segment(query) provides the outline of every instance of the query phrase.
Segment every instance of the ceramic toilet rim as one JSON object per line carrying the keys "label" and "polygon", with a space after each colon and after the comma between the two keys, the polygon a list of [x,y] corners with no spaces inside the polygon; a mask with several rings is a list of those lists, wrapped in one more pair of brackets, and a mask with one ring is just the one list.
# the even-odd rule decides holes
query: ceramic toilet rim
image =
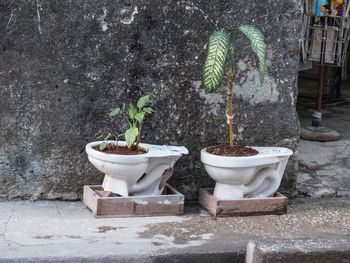
{"label": "ceramic toilet rim", "polygon": [[[87,144],[85,148],[87,154],[93,158],[105,161],[114,162],[145,162],[148,158],[157,157],[180,157],[185,154],[188,154],[188,150],[183,146],[178,146],[154,145],[150,144],[140,143],[139,146],[147,151],[147,153],[138,155],[126,155],[110,154],[99,151],[92,148],[102,143],[104,141],[96,141]],[[118,144],[125,146],[127,144],[123,141],[119,141]],[[109,142],[116,142],[114,141],[106,141]]]}
{"label": "ceramic toilet rim", "polygon": [[204,164],[216,167],[228,167],[226,168],[235,167],[254,167],[269,164],[277,163],[284,159],[288,159],[293,153],[293,151],[287,148],[281,147],[257,147],[253,146],[252,148],[256,149],[259,153],[258,155],[239,157],[220,156],[209,153],[205,150],[208,148],[201,149],[201,160]]}

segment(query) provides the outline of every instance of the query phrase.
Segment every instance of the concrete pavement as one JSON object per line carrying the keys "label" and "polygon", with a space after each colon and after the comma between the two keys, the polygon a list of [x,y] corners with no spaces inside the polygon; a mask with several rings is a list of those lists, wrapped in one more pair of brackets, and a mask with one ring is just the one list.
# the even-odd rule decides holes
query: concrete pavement
{"label": "concrete pavement", "polygon": [[36,202],[22,201],[0,202],[0,262],[140,262],[244,262],[247,244],[251,241],[258,246],[265,246],[265,250],[270,254],[273,249],[281,255],[285,253],[292,255],[300,253],[305,254],[310,251],[316,254],[327,245],[329,251],[335,251],[344,258],[350,260],[350,200],[343,198],[330,198],[326,199],[297,199],[290,202],[288,214],[279,216],[263,216],[213,219],[204,211],[197,206],[189,207],[184,216],[124,218],[114,219],[95,219],[87,208],[80,202],[40,201]]}

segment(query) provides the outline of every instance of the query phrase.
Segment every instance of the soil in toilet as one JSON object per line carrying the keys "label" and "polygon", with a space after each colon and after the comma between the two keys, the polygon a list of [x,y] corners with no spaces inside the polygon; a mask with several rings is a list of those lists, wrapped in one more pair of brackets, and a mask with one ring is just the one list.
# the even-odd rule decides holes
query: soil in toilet
{"label": "soil in toilet", "polygon": [[218,145],[214,146],[211,146],[206,149],[207,152],[212,154],[221,156],[238,157],[251,156],[259,154],[257,153],[259,152],[250,147],[243,146],[239,146],[231,147],[228,145]]}
{"label": "soil in toilet", "polygon": [[133,147],[129,148],[126,146],[122,146],[111,144],[109,144],[106,149],[102,150],[99,149],[99,145],[98,145],[94,147],[93,148],[98,151],[111,154],[126,155],[138,155],[147,153],[148,152],[144,149],[139,147]]}

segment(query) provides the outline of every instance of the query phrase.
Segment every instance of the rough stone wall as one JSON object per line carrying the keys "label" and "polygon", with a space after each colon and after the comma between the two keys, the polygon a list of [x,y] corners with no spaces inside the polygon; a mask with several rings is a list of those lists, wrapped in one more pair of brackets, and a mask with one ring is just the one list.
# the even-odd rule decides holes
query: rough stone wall
{"label": "rough stone wall", "polygon": [[[239,70],[235,86],[234,105],[234,121],[237,140],[240,144],[255,145],[284,145],[296,149],[298,133],[298,121],[295,109],[297,90],[296,84],[301,26],[302,0],[290,0],[279,1],[267,0],[256,1],[200,0],[185,1],[163,0],[126,0],[118,1],[98,0],[31,0],[26,1],[2,0],[0,4],[0,182],[0,197],[5,198],[56,199],[78,199],[84,184],[96,184],[101,182],[103,176],[89,164],[84,149],[85,144],[95,139],[95,132],[114,129],[118,126],[105,115],[111,107],[133,101],[142,94],[151,94],[153,106],[157,111],[144,126],[143,141],[156,144],[173,144],[186,145],[192,153],[177,163],[172,182],[191,199],[196,199],[197,187],[212,184],[199,161],[199,150],[206,146],[225,142],[224,87],[218,93],[207,95],[200,88],[201,70],[204,57],[206,40],[213,30],[220,27],[233,28],[241,24],[252,24],[258,26],[266,35],[269,48],[267,73],[264,85],[259,86],[254,57],[245,40],[239,40],[236,63]],[[283,182],[284,189],[290,192],[294,190],[297,164],[295,156],[291,160]]]}

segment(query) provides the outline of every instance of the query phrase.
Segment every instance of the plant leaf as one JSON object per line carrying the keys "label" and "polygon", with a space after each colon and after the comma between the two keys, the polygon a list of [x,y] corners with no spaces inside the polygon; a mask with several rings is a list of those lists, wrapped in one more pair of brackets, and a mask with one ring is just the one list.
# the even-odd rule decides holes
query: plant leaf
{"label": "plant leaf", "polygon": [[144,119],[145,115],[145,112],[140,112],[135,115],[135,119],[140,123],[142,123]]}
{"label": "plant leaf", "polygon": [[109,114],[109,117],[113,117],[119,114],[121,110],[119,107],[117,107],[113,109],[112,110]]}
{"label": "plant leaf", "polygon": [[221,31],[216,31],[212,33],[212,34],[209,38],[204,66],[202,80],[203,78],[203,86],[206,93],[214,92],[219,88],[223,78],[228,50],[229,50],[229,36],[227,32],[223,29],[219,30]]}
{"label": "plant leaf", "polygon": [[99,150],[103,151],[103,150],[107,148],[107,143],[106,142],[102,142],[99,146]]}
{"label": "plant leaf", "polygon": [[99,133],[95,134],[95,135],[97,139],[101,139],[104,138],[104,134],[100,133]]}
{"label": "plant leaf", "polygon": [[103,140],[105,141],[111,139],[112,136],[114,136],[110,133],[108,133],[108,134]]}
{"label": "plant leaf", "polygon": [[134,118],[137,113],[137,111],[134,105],[133,104],[129,104],[128,111],[128,112],[130,119],[134,119]]}
{"label": "plant leaf", "polygon": [[144,110],[143,111],[149,114],[153,113],[154,112],[156,111],[152,108],[150,107],[146,107],[142,109]]}
{"label": "plant leaf", "polygon": [[126,143],[127,143],[127,147],[130,148],[133,144],[135,141],[138,134],[138,132],[139,132],[137,127],[132,127],[127,130],[126,130],[124,135]]}
{"label": "plant leaf", "polygon": [[258,58],[259,62],[259,75],[261,84],[263,83],[264,79],[265,70],[266,58],[267,47],[266,45],[264,36],[260,30],[253,26],[249,25],[243,25],[238,28],[248,39],[249,39],[251,44],[251,48]]}
{"label": "plant leaf", "polygon": [[137,107],[141,110],[149,101],[149,97],[150,97],[149,95],[145,95],[145,96],[140,97],[137,103]]}

